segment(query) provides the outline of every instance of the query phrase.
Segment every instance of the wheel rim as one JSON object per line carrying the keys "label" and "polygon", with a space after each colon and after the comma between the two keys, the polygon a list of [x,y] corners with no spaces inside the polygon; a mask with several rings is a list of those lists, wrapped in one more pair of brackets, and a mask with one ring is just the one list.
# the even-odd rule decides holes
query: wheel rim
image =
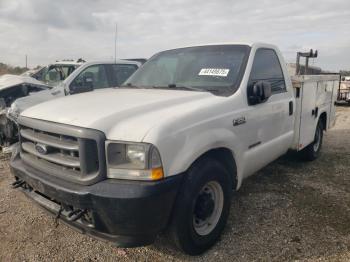
{"label": "wheel rim", "polygon": [[211,181],[204,185],[198,194],[196,200],[193,215],[193,226],[196,233],[202,236],[210,234],[216,226],[220,218],[223,209],[224,199],[224,194],[221,185],[215,181]]}
{"label": "wheel rim", "polygon": [[314,144],[313,146],[314,152],[317,152],[320,146],[321,140],[321,131],[319,127],[318,127],[316,131]]}

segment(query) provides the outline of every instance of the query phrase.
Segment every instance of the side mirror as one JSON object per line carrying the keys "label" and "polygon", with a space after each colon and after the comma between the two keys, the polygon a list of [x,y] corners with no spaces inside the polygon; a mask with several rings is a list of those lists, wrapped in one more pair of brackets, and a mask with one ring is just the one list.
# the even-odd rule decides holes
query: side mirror
{"label": "side mirror", "polygon": [[271,95],[272,92],[271,85],[269,82],[265,81],[260,81],[248,86],[248,101],[250,105],[254,105],[257,104],[262,103],[268,100],[268,99]]}

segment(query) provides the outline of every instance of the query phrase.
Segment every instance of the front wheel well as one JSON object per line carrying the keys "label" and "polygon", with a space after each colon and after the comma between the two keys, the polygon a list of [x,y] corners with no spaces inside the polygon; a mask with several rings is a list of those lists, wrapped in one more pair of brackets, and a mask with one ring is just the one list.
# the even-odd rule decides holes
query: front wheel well
{"label": "front wheel well", "polygon": [[227,148],[216,148],[208,151],[201,155],[201,156],[197,158],[196,162],[202,159],[203,158],[210,157],[208,158],[214,159],[223,164],[225,168],[232,176],[233,188],[236,189],[237,183],[237,169],[235,160],[231,150]]}

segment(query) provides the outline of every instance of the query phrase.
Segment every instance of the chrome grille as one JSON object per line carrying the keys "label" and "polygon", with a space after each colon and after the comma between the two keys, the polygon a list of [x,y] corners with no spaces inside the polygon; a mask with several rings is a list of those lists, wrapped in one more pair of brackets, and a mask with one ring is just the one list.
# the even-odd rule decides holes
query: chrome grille
{"label": "chrome grille", "polygon": [[71,181],[83,184],[91,184],[100,180],[105,176],[105,154],[104,149],[105,137],[103,133],[99,131],[54,123],[24,117],[20,117],[19,126],[20,143],[21,147],[20,156],[24,163],[46,174],[62,178]]}
{"label": "chrome grille", "polygon": [[[21,143],[22,151],[33,156],[34,157],[61,166],[65,169],[70,169],[74,171],[80,172],[79,145],[78,139],[61,135],[46,132],[33,129],[31,128],[23,127],[20,129]],[[46,152],[41,152],[37,149],[38,145],[40,147],[47,148]]]}
{"label": "chrome grille", "polygon": [[[70,169],[73,171],[81,171],[80,165],[79,152],[79,144],[78,139],[71,137],[45,132],[29,128],[22,127],[20,131],[22,150],[27,153],[35,157],[63,167],[66,169]],[[37,150],[37,146],[41,146],[47,148],[47,152],[42,153]]]}

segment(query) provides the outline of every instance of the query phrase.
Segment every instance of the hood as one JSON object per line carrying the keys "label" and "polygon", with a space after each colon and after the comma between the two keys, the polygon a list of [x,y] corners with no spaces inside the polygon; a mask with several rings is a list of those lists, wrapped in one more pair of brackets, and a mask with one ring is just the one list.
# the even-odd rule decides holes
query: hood
{"label": "hood", "polygon": [[201,92],[170,90],[138,89],[105,89],[57,99],[32,107],[24,111],[21,115],[25,117],[33,118],[70,125],[94,129],[99,130],[105,133],[108,139],[140,142],[150,129],[165,119],[169,120],[182,114],[186,114],[193,110],[198,110],[198,107],[208,104],[202,100],[211,100],[217,98],[213,94],[206,92]]}
{"label": "hood", "polygon": [[51,90],[45,90],[38,92],[33,93],[28,96],[17,99],[14,103],[13,108],[15,108],[18,114],[22,112],[30,107],[34,106],[39,104],[65,95],[63,90],[59,90],[55,91],[53,89]]}
{"label": "hood", "polygon": [[45,84],[31,77],[27,76],[13,75],[7,74],[0,77],[0,91],[4,90],[11,87],[23,84],[31,84],[35,85],[44,86]]}

